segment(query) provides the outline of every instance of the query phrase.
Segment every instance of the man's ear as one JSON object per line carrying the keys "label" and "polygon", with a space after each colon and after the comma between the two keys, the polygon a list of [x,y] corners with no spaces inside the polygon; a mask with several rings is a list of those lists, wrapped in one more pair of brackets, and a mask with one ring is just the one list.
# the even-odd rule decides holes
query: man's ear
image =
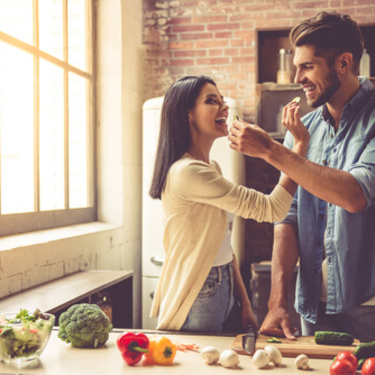
{"label": "man's ear", "polygon": [[345,52],[341,54],[338,59],[339,65],[339,70],[343,73],[349,70],[351,70],[353,62],[353,57],[352,53],[348,52]]}

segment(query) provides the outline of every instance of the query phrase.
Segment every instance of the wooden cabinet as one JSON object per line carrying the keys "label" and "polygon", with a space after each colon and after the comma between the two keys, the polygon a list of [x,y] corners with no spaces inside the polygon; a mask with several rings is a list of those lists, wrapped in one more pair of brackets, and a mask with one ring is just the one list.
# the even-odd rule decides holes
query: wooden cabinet
{"label": "wooden cabinet", "polygon": [[61,313],[65,311],[72,305],[78,303],[95,303],[98,293],[106,293],[111,298],[112,320],[114,327],[123,328],[133,328],[133,305],[132,301],[133,297],[133,271],[118,271],[94,270],[92,271],[79,272],[41,285],[4,298],[0,299],[0,312],[17,312],[21,309],[27,309],[33,312],[37,307],[42,311],[51,313],[56,316],[56,321],[55,325],[58,325],[58,319]]}

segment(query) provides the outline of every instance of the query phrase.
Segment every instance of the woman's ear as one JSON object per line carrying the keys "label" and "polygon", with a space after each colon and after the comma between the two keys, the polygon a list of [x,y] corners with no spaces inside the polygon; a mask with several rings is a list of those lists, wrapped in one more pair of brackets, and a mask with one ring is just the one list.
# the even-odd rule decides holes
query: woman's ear
{"label": "woman's ear", "polygon": [[188,118],[189,122],[191,122],[193,118],[192,112],[190,109],[188,112]]}

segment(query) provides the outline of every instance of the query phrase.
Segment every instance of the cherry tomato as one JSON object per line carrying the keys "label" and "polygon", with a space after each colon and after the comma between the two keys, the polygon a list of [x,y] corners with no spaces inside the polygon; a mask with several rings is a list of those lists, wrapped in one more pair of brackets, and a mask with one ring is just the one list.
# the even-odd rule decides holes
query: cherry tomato
{"label": "cherry tomato", "polygon": [[355,370],[351,362],[345,359],[340,359],[342,360],[337,360],[333,362],[330,368],[330,375],[353,375],[355,374]]}
{"label": "cherry tomato", "polygon": [[356,356],[351,352],[347,351],[342,351],[344,352],[340,352],[336,357],[336,360],[340,360],[344,359],[347,360],[353,364],[354,370],[356,370],[358,366],[358,360]]}
{"label": "cherry tomato", "polygon": [[374,375],[375,373],[375,357],[371,357],[371,358],[366,359],[362,366],[361,373],[363,375]]}

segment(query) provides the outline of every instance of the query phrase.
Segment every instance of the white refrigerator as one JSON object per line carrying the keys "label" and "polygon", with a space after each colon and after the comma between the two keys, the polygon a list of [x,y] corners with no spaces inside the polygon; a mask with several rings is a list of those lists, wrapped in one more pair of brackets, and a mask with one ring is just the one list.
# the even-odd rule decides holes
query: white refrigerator
{"label": "white refrigerator", "polygon": [[[158,97],[146,101],[143,106],[143,144],[142,219],[142,329],[155,329],[158,319],[149,317],[152,301],[164,259],[164,251],[162,245],[162,238],[163,230],[161,201],[152,199],[148,194],[153,173],[155,155],[158,141],[161,111],[163,97]],[[244,184],[244,156],[230,149],[227,137],[216,139],[210,154],[210,158],[218,162],[225,178],[237,183]],[[232,244],[237,257],[240,263],[244,252],[244,223],[242,219],[235,218],[233,229]],[[228,126],[232,124],[235,115],[239,115],[235,99],[224,98],[229,106]]]}

